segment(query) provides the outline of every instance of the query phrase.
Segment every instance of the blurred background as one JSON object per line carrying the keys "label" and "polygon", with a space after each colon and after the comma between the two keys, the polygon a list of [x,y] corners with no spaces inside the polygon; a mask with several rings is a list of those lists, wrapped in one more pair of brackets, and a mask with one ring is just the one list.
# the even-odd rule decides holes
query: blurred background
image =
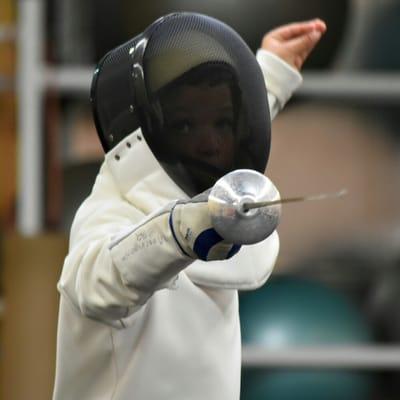
{"label": "blurred background", "polygon": [[272,150],[267,172],[284,196],[335,191],[346,187],[349,193],[345,198],[284,206],[280,228],[281,252],[272,278],[265,287],[255,292],[241,294],[240,301],[243,336],[243,365],[242,398],[246,400],[264,399],[350,399],[398,399],[400,395],[400,86],[400,0],[337,0],[333,2],[309,0],[156,0],[145,2],[122,0],[0,0],[0,197],[0,400],[50,400],[54,375],[58,297],[56,284],[68,246],[68,233],[76,208],[89,193],[103,156],[92,119],[89,101],[89,88],[95,63],[109,50],[140,32],[157,17],[176,10],[196,11],[219,18],[237,30],[255,52],[264,33],[280,24],[318,17],[326,21],[329,30],[304,66],[304,84],[272,125]]}

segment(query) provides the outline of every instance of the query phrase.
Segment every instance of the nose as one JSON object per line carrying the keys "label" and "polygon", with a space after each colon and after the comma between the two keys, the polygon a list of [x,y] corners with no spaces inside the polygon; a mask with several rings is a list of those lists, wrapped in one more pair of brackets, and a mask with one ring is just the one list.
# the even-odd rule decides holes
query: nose
{"label": "nose", "polygon": [[219,135],[213,127],[207,126],[209,127],[204,127],[201,133],[197,138],[197,150],[199,154],[204,157],[208,157],[212,158],[219,155],[222,149],[223,143],[221,135]]}

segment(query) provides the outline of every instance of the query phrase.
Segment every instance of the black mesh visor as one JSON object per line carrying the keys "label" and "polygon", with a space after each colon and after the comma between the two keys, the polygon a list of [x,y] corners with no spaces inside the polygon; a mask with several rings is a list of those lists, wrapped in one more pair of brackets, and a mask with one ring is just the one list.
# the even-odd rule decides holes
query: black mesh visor
{"label": "black mesh visor", "polygon": [[[145,81],[149,103],[149,108],[141,111],[149,114],[154,122],[150,128],[139,119],[146,141],[164,169],[185,192],[191,196],[210,188],[218,178],[235,169],[248,168],[264,172],[268,159],[270,147],[270,120],[266,88],[261,70],[254,55],[239,35],[224,23],[204,15],[189,13],[176,13],[165,17],[151,25],[145,32],[148,38],[143,62]],[[130,87],[131,72],[127,70],[125,83],[121,82],[121,91],[113,90],[114,102],[101,111],[101,119],[106,115],[108,125],[115,134],[125,136],[135,128],[134,115],[129,115],[128,96],[122,86]],[[120,48],[121,57],[126,57],[136,39],[132,39]],[[125,110],[118,114],[117,109]]]}
{"label": "black mesh visor", "polygon": [[144,133],[154,153],[168,174],[190,195],[206,190],[214,184],[216,180],[228,172],[240,168],[250,168],[264,173],[268,158],[270,145],[270,119],[266,89],[262,73],[254,55],[239,35],[228,26],[215,19],[197,14],[181,13],[168,17],[151,32],[144,56],[144,67],[147,90],[152,101],[162,109],[163,120],[158,133],[148,132]]}

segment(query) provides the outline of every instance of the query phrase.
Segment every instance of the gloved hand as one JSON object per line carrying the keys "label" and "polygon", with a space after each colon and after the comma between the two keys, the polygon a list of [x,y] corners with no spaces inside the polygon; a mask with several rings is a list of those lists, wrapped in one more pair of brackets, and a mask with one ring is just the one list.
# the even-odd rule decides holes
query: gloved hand
{"label": "gloved hand", "polygon": [[170,212],[169,222],[171,230],[175,239],[182,251],[190,257],[207,261],[228,259],[237,253],[240,249],[240,245],[229,243],[224,240],[215,230],[212,225],[207,203],[209,190],[189,200],[182,202],[177,202]]}

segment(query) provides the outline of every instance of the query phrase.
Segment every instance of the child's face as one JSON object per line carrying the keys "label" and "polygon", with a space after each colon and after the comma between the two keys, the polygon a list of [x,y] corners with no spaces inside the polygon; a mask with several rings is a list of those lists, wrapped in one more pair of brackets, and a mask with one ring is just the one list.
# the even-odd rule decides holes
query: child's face
{"label": "child's face", "polygon": [[169,97],[167,101],[163,106],[165,122],[169,144],[176,154],[203,162],[223,170],[229,170],[233,164],[234,152],[234,138],[235,120],[230,87],[226,84],[211,86],[207,84],[179,86]]}

